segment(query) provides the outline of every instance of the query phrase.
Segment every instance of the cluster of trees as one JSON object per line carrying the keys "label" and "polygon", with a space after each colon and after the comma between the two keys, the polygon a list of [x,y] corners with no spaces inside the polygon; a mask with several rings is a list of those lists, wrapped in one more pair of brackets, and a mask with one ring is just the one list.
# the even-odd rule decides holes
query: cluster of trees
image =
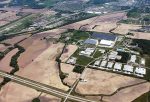
{"label": "cluster of trees", "polygon": [[150,13],[150,7],[141,7],[143,8],[138,7],[134,7],[134,8],[130,10],[127,14],[128,18],[129,17],[135,18],[140,17],[141,14],[144,13]]}
{"label": "cluster of trees", "polygon": [[126,63],[127,63],[127,62],[130,58],[130,54],[126,52],[118,52],[118,55],[121,55],[122,57],[120,60],[116,59],[117,62]]}
{"label": "cluster of trees", "polygon": [[40,99],[39,98],[35,98],[31,101],[34,102],[40,102]]}
{"label": "cluster of trees", "polygon": [[14,74],[15,72],[19,70],[18,60],[17,62],[17,60],[21,53],[22,53],[26,50],[24,48],[16,44],[15,46],[14,44],[15,48],[18,48],[20,50],[11,58],[10,67],[11,65],[14,69],[10,72],[10,74]]}
{"label": "cluster of trees", "polygon": [[136,18],[140,17],[140,13],[141,14],[139,9],[138,8],[134,8],[130,10],[127,14],[128,17]]}
{"label": "cluster of trees", "polygon": [[139,44],[137,45],[141,48],[142,52],[140,53],[145,54],[146,54],[150,55],[150,41],[149,40],[139,39],[134,39],[133,42],[135,44]]}
{"label": "cluster of trees", "polygon": [[90,14],[82,12],[76,15],[71,16],[70,18],[66,20],[67,23],[66,24],[74,23],[75,22],[83,20],[96,16],[95,14]]}
{"label": "cluster of trees", "polygon": [[0,60],[5,56],[3,52],[0,52]]}

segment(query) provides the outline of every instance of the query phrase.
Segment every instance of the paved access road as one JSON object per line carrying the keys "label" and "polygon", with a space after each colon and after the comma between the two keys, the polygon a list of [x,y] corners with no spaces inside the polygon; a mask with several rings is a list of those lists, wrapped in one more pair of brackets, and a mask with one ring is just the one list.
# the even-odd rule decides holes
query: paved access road
{"label": "paved access road", "polygon": [[7,72],[0,71],[0,77],[3,77],[10,78],[12,81],[22,85],[27,86],[29,87],[45,93],[50,94],[55,96],[60,97],[65,99],[67,96],[69,100],[80,102],[96,102],[82,97],[70,95],[68,97],[68,94],[59,89],[53,88],[52,87],[38,82],[25,78],[15,75],[11,75],[6,73]]}

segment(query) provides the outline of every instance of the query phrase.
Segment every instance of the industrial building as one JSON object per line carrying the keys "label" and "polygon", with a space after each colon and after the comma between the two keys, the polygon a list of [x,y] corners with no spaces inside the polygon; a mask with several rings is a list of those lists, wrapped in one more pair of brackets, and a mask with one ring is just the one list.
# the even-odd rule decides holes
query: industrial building
{"label": "industrial building", "polygon": [[93,39],[98,39],[99,41],[99,46],[106,47],[113,47],[117,39],[117,37],[118,36],[109,34],[103,33],[93,33],[92,36]]}
{"label": "industrial building", "polygon": [[115,51],[111,51],[108,57],[110,60],[115,60],[118,54],[119,53]]}
{"label": "industrial building", "polygon": [[84,44],[88,44],[97,45],[99,44],[98,40],[94,39],[89,39],[85,40]]}
{"label": "industrial building", "polygon": [[106,67],[107,62],[108,61],[104,60],[102,61],[100,66],[102,67]]}
{"label": "industrial building", "polygon": [[76,62],[77,58],[73,57],[72,57],[66,62],[69,64],[74,64],[72,65],[76,64]]}
{"label": "industrial building", "polygon": [[114,41],[105,40],[101,40],[99,44],[100,45],[102,45],[112,47],[114,45]]}
{"label": "industrial building", "polygon": [[146,69],[141,67],[137,67],[135,70],[134,74],[140,77],[144,77],[144,76],[146,73]]}
{"label": "industrial building", "polygon": [[125,72],[123,73],[129,74],[133,73],[133,66],[128,65],[124,65],[123,71]]}
{"label": "industrial building", "polygon": [[115,41],[117,37],[118,36],[110,34],[102,33],[96,33],[96,32],[92,34],[92,38],[95,39],[102,40]]}
{"label": "industrial building", "polygon": [[116,62],[114,66],[113,72],[114,71],[116,71],[121,72],[122,70],[122,64],[117,62]]}
{"label": "industrial building", "polygon": [[80,52],[79,55],[90,56],[95,50],[95,48],[88,48],[85,50]]}
{"label": "industrial building", "polygon": [[136,63],[135,62],[137,58],[136,55],[131,55],[130,62]]}
{"label": "industrial building", "polygon": [[108,69],[112,69],[114,64],[114,62],[108,62],[107,67]]}
{"label": "industrial building", "polygon": [[102,60],[97,60],[99,61],[95,61],[94,66],[99,66],[101,61]]}

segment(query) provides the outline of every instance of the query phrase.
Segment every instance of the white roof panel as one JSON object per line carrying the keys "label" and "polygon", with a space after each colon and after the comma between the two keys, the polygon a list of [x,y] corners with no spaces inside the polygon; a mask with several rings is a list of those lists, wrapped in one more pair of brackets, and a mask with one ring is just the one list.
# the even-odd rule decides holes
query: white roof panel
{"label": "white roof panel", "polygon": [[124,71],[133,72],[133,66],[128,65],[124,65],[123,71],[124,69]]}
{"label": "white roof panel", "polygon": [[120,63],[115,63],[114,68],[115,69],[121,70],[122,66],[122,64]]}

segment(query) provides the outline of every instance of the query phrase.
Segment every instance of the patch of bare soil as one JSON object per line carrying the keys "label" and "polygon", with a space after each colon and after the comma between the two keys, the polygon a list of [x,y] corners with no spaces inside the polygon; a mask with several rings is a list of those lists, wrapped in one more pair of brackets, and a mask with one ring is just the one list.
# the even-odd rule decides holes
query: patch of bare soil
{"label": "patch of bare soil", "polygon": [[0,70],[7,72],[9,72],[13,69],[12,68],[10,65],[11,59],[13,55],[15,55],[18,51],[17,47],[16,49],[13,50],[8,53],[0,62]]}
{"label": "patch of bare soil", "polygon": [[9,47],[4,45],[5,44],[0,44],[0,51],[3,52]]}
{"label": "patch of bare soil", "polygon": [[76,51],[78,47],[75,45],[68,45],[65,50],[60,59],[63,61],[61,62],[66,62],[71,55]]}
{"label": "patch of bare soil", "polygon": [[43,94],[39,97],[40,94],[41,93],[31,88],[17,84],[13,82],[10,82],[7,84],[1,89],[0,94],[0,102],[32,102],[33,99],[38,97],[40,98],[41,102],[60,102],[60,99],[56,97],[50,95],[44,94]]}
{"label": "patch of bare soil", "polygon": [[56,58],[61,52],[64,45],[65,44],[59,43],[57,44],[53,44],[41,54],[35,59],[34,60],[33,62],[28,65],[23,69],[19,69],[21,70],[16,74],[39,82],[58,88],[59,88],[66,91],[68,90],[68,87],[64,86],[61,81],[59,75],[59,71],[58,66],[55,60]]}
{"label": "patch of bare soil", "polygon": [[3,42],[8,44],[12,44],[13,45],[29,37],[30,35],[28,33],[27,35],[23,35],[14,37],[10,39],[4,40]]}
{"label": "patch of bare soil", "polygon": [[[131,77],[125,76],[118,74],[108,72],[92,69],[86,69],[84,72],[84,79],[88,81],[86,82],[80,82],[77,87],[76,92],[83,94],[104,94],[108,95],[114,93],[118,88],[131,85],[139,83],[144,81],[144,80]],[[147,87],[144,88],[146,89],[143,89],[143,87],[140,89],[138,88],[135,90],[147,90]],[[129,90],[128,91],[132,92],[132,87],[127,89]],[[149,86],[150,84],[145,84]],[[141,94],[140,92],[139,95]]]}
{"label": "patch of bare soil", "polygon": [[77,30],[79,29],[87,31],[93,31],[100,32],[104,32],[108,33],[109,31],[117,26],[116,23],[122,19],[126,17],[126,13],[124,12],[120,12],[118,13],[118,12],[116,13],[108,14],[101,16],[94,17],[86,20],[81,21],[71,24],[67,25],[61,28],[68,29],[77,29]]}
{"label": "patch of bare soil", "polygon": [[51,41],[48,41],[44,38],[51,37],[59,38],[61,33],[65,32],[67,30],[59,29],[53,29],[55,30],[51,30],[43,32],[36,34],[25,40],[24,41],[19,43],[19,45],[23,47],[24,49],[25,47],[25,52],[22,54],[21,55],[18,60],[18,63],[21,68],[24,68],[25,67],[33,61],[34,61],[35,57],[36,59],[37,57],[38,56],[51,45]]}
{"label": "patch of bare soil", "polygon": [[131,102],[136,99],[136,98],[141,96],[143,94],[149,91],[150,83],[147,82],[147,83],[142,84],[135,86],[124,89],[120,91],[116,94],[110,97],[104,97],[103,99],[104,101],[113,102]]}
{"label": "patch of bare soil", "polygon": [[74,66],[72,65],[62,63],[61,65],[61,69],[63,72],[68,74],[68,77],[64,79],[64,83],[65,83],[70,86],[72,86],[75,81],[80,77],[80,74],[73,72]]}

